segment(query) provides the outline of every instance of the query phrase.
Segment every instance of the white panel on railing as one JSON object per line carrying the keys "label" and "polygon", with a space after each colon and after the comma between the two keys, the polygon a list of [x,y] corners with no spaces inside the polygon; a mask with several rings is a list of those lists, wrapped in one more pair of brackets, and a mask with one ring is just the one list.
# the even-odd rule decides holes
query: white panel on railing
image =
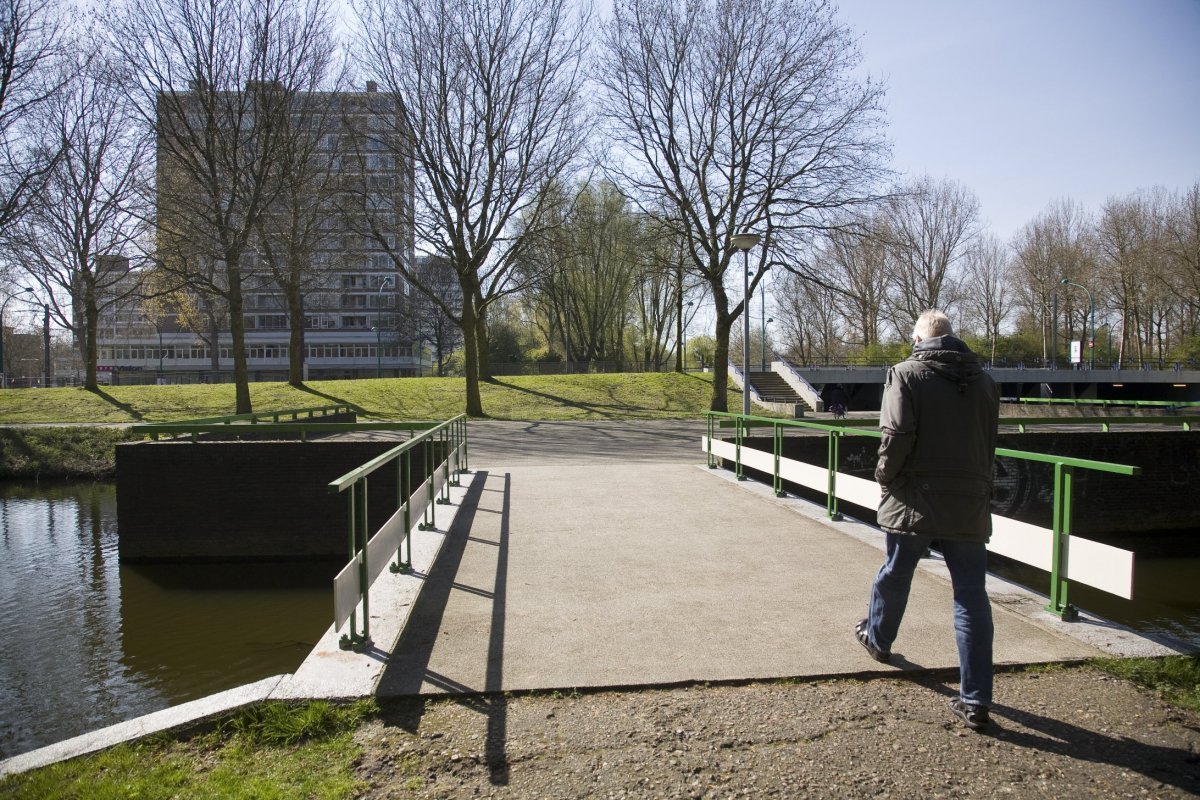
{"label": "white panel on railing", "polygon": [[447,481],[445,473],[445,467],[440,463],[436,468],[433,476],[434,486],[433,490],[435,497],[440,496],[441,491]]}
{"label": "white panel on railing", "polygon": [[1051,571],[1052,545],[1052,531],[1048,529],[998,515],[992,515],[993,532],[988,547],[990,551],[1046,571]]}
{"label": "white panel on railing", "polygon": [[[1132,599],[1134,560],[1133,552],[1079,537],[1068,537],[1068,553],[1066,575],[1072,580],[1127,599]],[[1053,532],[1049,529],[993,514],[993,534],[988,546],[990,551],[1049,572],[1051,568]],[[876,482],[838,472],[836,492],[839,498],[870,509],[878,508],[880,490]],[[827,490],[827,469],[803,462],[780,458],[780,472],[783,479],[822,492]],[[773,454],[742,446],[742,461],[744,465],[764,472],[773,473]],[[712,455],[734,461],[738,458],[736,444],[720,440],[712,440]],[[708,442],[706,436],[702,441],[702,448],[707,452]]]}
{"label": "white panel on railing", "polygon": [[869,509],[877,509],[881,496],[881,487],[874,481],[838,472],[836,490],[838,498],[851,502]]}
{"label": "white panel on railing", "polygon": [[422,516],[429,505],[429,488],[430,482],[427,478],[420,486],[416,488],[411,496],[410,503],[410,518],[414,524],[420,522]]}
{"label": "white panel on railing", "polygon": [[368,555],[368,585],[372,584],[384,568],[391,560],[404,536],[404,511],[401,507],[392,516],[369,541],[367,549]]}
{"label": "white panel on railing", "polygon": [[334,579],[335,629],[340,629],[347,621],[357,606],[360,600],[359,577],[358,573],[360,558],[356,555],[338,574]]}
{"label": "white panel on railing", "polygon": [[1134,553],[1095,541],[1072,536],[1068,540],[1068,572],[1071,580],[1081,582],[1112,594],[1128,599],[1133,598]]}

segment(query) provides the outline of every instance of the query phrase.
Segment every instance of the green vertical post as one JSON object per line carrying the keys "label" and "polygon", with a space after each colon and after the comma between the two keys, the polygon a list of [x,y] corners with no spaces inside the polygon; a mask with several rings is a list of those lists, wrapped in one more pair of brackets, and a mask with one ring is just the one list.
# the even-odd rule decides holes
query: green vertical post
{"label": "green vertical post", "polygon": [[[356,528],[355,519],[356,513],[355,492],[356,484],[352,484],[347,494],[348,508],[348,542],[349,560],[353,561],[356,554],[355,543]],[[356,628],[356,612],[352,610],[349,619],[349,633],[342,636],[339,642],[340,649],[351,649],[355,644],[357,639]]]}
{"label": "green vertical post", "polygon": [[357,649],[364,650],[372,645],[369,633],[369,580],[367,543],[369,536],[368,501],[367,481],[365,477],[359,482],[361,489],[360,496],[361,510],[358,528],[360,532],[359,543],[361,550],[361,557],[359,565],[359,582],[362,600],[363,613],[362,636]]}
{"label": "green vertical post", "polygon": [[1072,621],[1078,618],[1078,611],[1069,603],[1068,594],[1069,585],[1068,540],[1072,525],[1072,508],[1073,468],[1057,462],[1054,466],[1054,496],[1053,505],[1050,603],[1046,606],[1046,610],[1066,621]]}
{"label": "green vertical post", "polygon": [[707,465],[710,470],[716,468],[712,453],[712,442],[714,434],[714,422],[715,418],[711,412],[707,414],[707,438],[706,442],[707,452]]}
{"label": "green vertical post", "polygon": [[746,417],[740,414],[736,419],[736,479],[740,481],[746,480],[743,467],[742,458],[743,439],[745,435],[746,427]]}
{"label": "green vertical post", "polygon": [[782,497],[785,493],[782,487],[782,478],[780,472],[781,464],[783,433],[783,426],[776,422],[773,426],[774,479],[773,484],[774,493],[776,497]]}
{"label": "green vertical post", "polygon": [[838,500],[836,492],[836,479],[839,461],[839,447],[840,431],[830,429],[828,438],[827,467],[828,482],[827,487],[827,513],[830,519],[838,521],[843,518],[838,508]]}

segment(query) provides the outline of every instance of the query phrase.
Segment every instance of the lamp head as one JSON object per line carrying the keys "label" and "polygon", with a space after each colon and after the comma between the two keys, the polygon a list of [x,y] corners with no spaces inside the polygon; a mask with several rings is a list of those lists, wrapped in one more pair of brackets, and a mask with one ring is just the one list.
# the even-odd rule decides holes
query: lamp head
{"label": "lamp head", "polygon": [[737,249],[743,251],[747,251],[758,244],[761,238],[759,234],[748,232],[732,235],[731,240],[732,245]]}

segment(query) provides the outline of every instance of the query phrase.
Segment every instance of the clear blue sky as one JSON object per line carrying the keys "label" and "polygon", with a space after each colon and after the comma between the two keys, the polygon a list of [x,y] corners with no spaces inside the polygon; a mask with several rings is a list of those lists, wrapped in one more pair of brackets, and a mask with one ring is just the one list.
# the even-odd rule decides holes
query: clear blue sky
{"label": "clear blue sky", "polygon": [[1200,0],[840,0],[840,18],[860,34],[866,72],[885,81],[895,170],[949,178],[967,185],[980,198],[982,214],[994,232],[1006,240],[1056,199],[1070,197],[1096,213],[1107,198],[1158,185],[1179,191],[1200,179]]}

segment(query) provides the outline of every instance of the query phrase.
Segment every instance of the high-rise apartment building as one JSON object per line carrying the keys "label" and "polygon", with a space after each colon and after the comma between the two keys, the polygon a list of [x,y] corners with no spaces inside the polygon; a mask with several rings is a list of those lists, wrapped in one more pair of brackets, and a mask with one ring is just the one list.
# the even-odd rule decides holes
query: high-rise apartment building
{"label": "high-rise apartment building", "polygon": [[[284,188],[275,192],[242,258],[242,314],[250,380],[287,379],[293,314],[302,319],[305,379],[330,379],[424,374],[430,369],[408,307],[419,299],[395,268],[394,257],[410,265],[415,255],[412,225],[413,169],[399,136],[394,101],[369,82],[365,91],[306,95],[290,115],[289,129],[300,133],[295,146],[306,154],[296,162],[306,166],[299,176],[277,169]],[[102,315],[99,354],[100,375],[117,375],[116,382],[148,382],[160,376],[165,380],[231,380],[233,365],[227,303],[193,285],[170,300],[140,299],[113,306]],[[172,204],[181,189],[160,139],[157,190],[159,214],[176,232],[188,226],[186,203]],[[178,263],[201,272],[212,257],[201,244],[193,247],[187,233],[171,236],[172,278],[179,278]],[[129,280],[144,279],[149,270],[131,272]]]}

